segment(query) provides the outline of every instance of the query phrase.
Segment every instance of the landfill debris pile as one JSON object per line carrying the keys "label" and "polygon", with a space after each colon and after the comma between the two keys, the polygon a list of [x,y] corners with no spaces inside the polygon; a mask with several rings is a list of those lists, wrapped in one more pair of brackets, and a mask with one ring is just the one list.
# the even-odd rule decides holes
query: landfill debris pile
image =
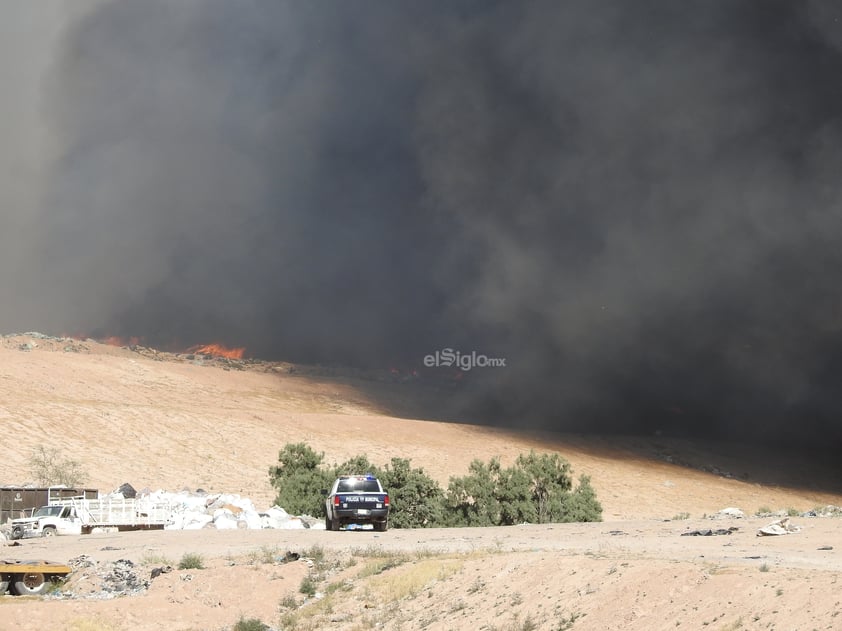
{"label": "landfill debris pile", "polygon": [[307,515],[297,516],[291,515],[279,506],[274,506],[264,511],[258,511],[250,499],[236,494],[220,493],[208,493],[202,490],[192,491],[171,492],[163,490],[135,492],[129,483],[125,483],[109,497],[135,497],[145,505],[155,506],[166,505],[170,512],[172,522],[164,528],[172,530],[196,530],[204,528],[215,528],[220,530],[239,529],[324,529],[324,521]]}
{"label": "landfill debris pile", "polygon": [[61,587],[52,594],[51,598],[64,599],[109,599],[121,596],[139,594],[148,589],[150,582],[134,562],[125,558],[109,562],[98,562],[86,554],[68,560],[68,564],[73,570]]}

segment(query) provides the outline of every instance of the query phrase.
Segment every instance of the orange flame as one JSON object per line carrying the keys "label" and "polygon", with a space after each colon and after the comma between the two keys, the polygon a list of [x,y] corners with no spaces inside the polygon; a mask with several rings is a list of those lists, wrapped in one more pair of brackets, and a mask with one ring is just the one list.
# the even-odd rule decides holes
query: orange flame
{"label": "orange flame", "polygon": [[194,346],[187,349],[188,352],[193,353],[208,355],[215,357],[222,357],[230,359],[243,359],[245,351],[244,347],[229,348],[222,344],[216,343]]}

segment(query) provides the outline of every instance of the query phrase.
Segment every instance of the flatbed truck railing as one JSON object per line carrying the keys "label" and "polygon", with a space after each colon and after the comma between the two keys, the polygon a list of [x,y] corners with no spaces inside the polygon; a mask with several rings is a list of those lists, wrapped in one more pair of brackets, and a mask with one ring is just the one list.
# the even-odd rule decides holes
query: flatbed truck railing
{"label": "flatbed truck railing", "polygon": [[122,530],[139,529],[160,529],[173,522],[173,511],[170,504],[143,499],[115,497],[106,497],[101,499],[65,498],[53,501],[52,505],[73,507],[82,524],[83,532],[89,532],[94,528],[106,528],[115,527]]}

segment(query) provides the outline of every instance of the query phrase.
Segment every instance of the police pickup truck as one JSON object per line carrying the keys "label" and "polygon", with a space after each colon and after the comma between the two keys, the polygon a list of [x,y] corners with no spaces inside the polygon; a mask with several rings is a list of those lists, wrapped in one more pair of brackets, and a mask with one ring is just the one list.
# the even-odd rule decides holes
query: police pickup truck
{"label": "police pickup truck", "polygon": [[364,475],[343,475],[336,479],[326,498],[325,505],[326,514],[325,521],[325,529],[337,531],[343,526],[348,530],[368,527],[378,531],[387,531],[390,502],[388,493],[384,490],[379,480],[374,475],[366,474]]}

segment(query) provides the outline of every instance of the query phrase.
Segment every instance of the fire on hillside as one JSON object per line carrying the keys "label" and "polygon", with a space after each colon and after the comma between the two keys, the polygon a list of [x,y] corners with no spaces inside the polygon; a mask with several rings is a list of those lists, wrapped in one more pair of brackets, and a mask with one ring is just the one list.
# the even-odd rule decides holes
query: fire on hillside
{"label": "fire on hillside", "polygon": [[243,359],[245,355],[245,347],[235,347],[231,348],[219,343],[213,343],[205,345],[199,345],[193,346],[187,349],[188,352],[193,353],[207,355],[215,357],[221,357],[231,359]]}

